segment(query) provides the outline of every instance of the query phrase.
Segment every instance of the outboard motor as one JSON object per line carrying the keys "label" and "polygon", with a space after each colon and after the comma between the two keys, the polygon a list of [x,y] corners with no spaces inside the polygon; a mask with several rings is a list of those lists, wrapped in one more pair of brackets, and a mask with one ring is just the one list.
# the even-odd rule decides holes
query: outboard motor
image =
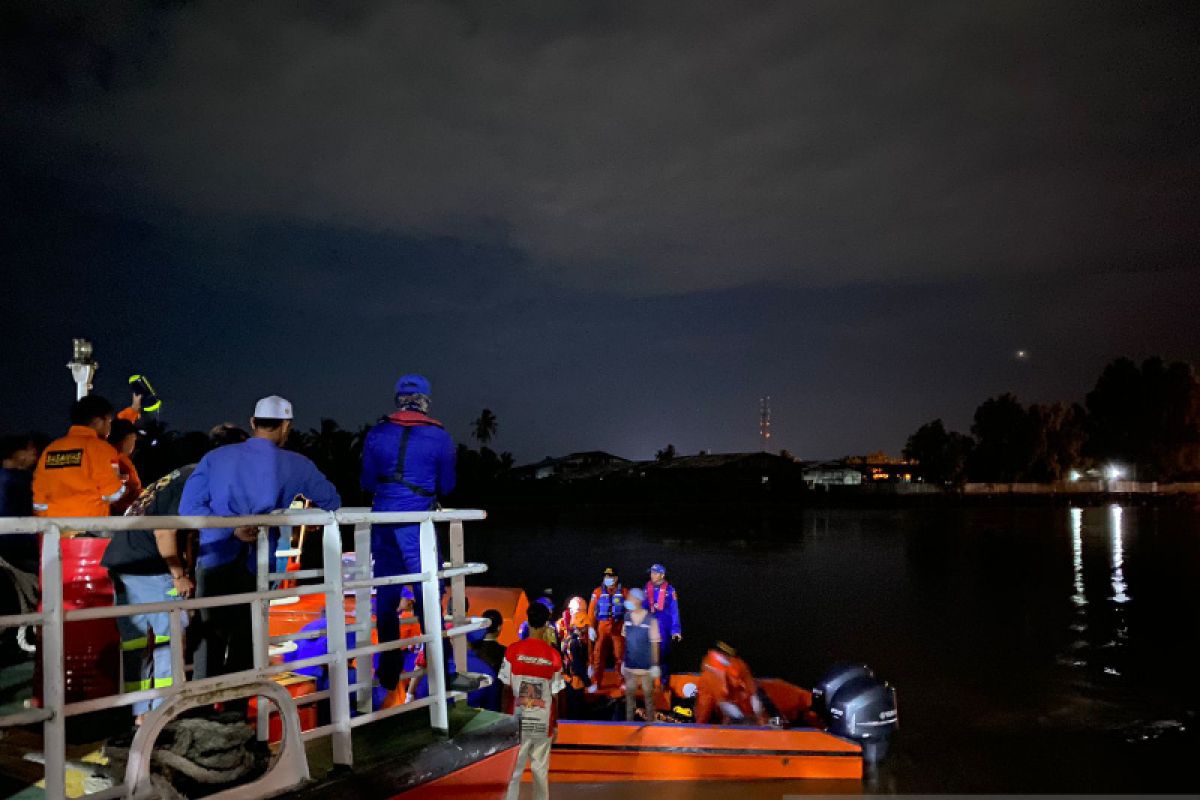
{"label": "outboard motor", "polygon": [[896,695],[895,688],[871,675],[861,675],[843,684],[829,701],[830,732],[857,742],[862,746],[864,758],[868,765],[874,766],[886,756],[890,738],[898,726]]}
{"label": "outboard motor", "polygon": [[850,681],[860,677],[866,677],[875,678],[872,670],[864,664],[843,662],[833,665],[816,684],[812,690],[812,709],[824,719],[827,725],[831,722],[830,711],[831,701],[841,687]]}

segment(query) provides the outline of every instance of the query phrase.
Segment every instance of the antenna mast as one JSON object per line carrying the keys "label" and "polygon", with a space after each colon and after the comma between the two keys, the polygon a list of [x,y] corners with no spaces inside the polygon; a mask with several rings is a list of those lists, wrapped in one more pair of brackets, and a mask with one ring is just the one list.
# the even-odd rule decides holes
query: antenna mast
{"label": "antenna mast", "polygon": [[770,396],[763,396],[760,402],[760,439],[763,452],[770,451],[771,425]]}

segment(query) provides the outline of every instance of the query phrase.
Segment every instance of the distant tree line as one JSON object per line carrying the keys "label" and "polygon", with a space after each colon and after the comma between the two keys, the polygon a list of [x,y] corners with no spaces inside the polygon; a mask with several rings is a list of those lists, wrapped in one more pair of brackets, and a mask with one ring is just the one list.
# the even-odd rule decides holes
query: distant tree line
{"label": "distant tree line", "polygon": [[907,439],[904,456],[920,462],[926,481],[958,484],[966,480],[991,482],[1052,481],[1067,478],[1070,472],[1117,463],[1128,469],[1139,480],[1175,480],[1200,478],[1200,381],[1190,363],[1167,363],[1156,356],[1138,365],[1125,357],[1108,363],[1083,404],[1023,405],[1012,393],[987,399],[976,409],[969,435],[947,430],[940,418],[924,424]]}
{"label": "distant tree line", "polygon": [[[305,431],[293,428],[285,446],[310,458],[335,486],[345,505],[369,505],[369,497],[359,488],[364,441],[372,425],[365,424],[354,430],[343,429],[333,419],[322,419],[318,427]],[[498,433],[497,417],[488,409],[484,409],[478,418],[471,423],[472,436],[481,443],[478,451],[460,443],[457,447],[457,466],[458,486],[447,502],[455,505],[464,505],[487,498],[492,484],[514,464],[513,455],[508,452],[497,452],[486,446]],[[211,447],[208,434],[197,431],[185,432],[173,431],[157,420],[149,419],[144,424],[144,443],[134,456],[139,472],[148,483],[183,465],[198,462]]]}

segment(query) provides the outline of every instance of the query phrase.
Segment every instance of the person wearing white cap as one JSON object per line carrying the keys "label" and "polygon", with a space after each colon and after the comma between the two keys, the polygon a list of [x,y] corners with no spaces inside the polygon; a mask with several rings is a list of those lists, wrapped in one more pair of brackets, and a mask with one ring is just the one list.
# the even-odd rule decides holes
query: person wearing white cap
{"label": "person wearing white cap", "polygon": [[[342,505],[336,489],[311,461],[298,453],[282,449],[291,429],[293,410],[291,402],[274,394],[257,401],[251,421],[252,435],[249,440],[214,450],[205,455],[185,484],[178,513],[189,516],[238,516],[262,514],[288,507],[297,495],[302,495],[319,508],[333,511]],[[255,591],[255,529],[214,528],[201,530],[196,580],[196,596],[207,597]],[[240,605],[208,609],[201,612],[202,640],[195,657],[195,680],[251,668],[253,661],[251,646],[251,620],[248,607]],[[272,529],[270,543],[272,564],[279,533]]]}

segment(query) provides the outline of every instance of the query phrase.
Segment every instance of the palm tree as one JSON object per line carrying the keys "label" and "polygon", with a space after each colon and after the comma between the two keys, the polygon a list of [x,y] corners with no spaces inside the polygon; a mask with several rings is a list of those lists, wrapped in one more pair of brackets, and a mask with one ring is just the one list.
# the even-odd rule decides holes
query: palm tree
{"label": "palm tree", "polygon": [[497,432],[498,428],[497,418],[490,409],[485,408],[473,423],[473,435],[481,444],[486,445],[493,439]]}

